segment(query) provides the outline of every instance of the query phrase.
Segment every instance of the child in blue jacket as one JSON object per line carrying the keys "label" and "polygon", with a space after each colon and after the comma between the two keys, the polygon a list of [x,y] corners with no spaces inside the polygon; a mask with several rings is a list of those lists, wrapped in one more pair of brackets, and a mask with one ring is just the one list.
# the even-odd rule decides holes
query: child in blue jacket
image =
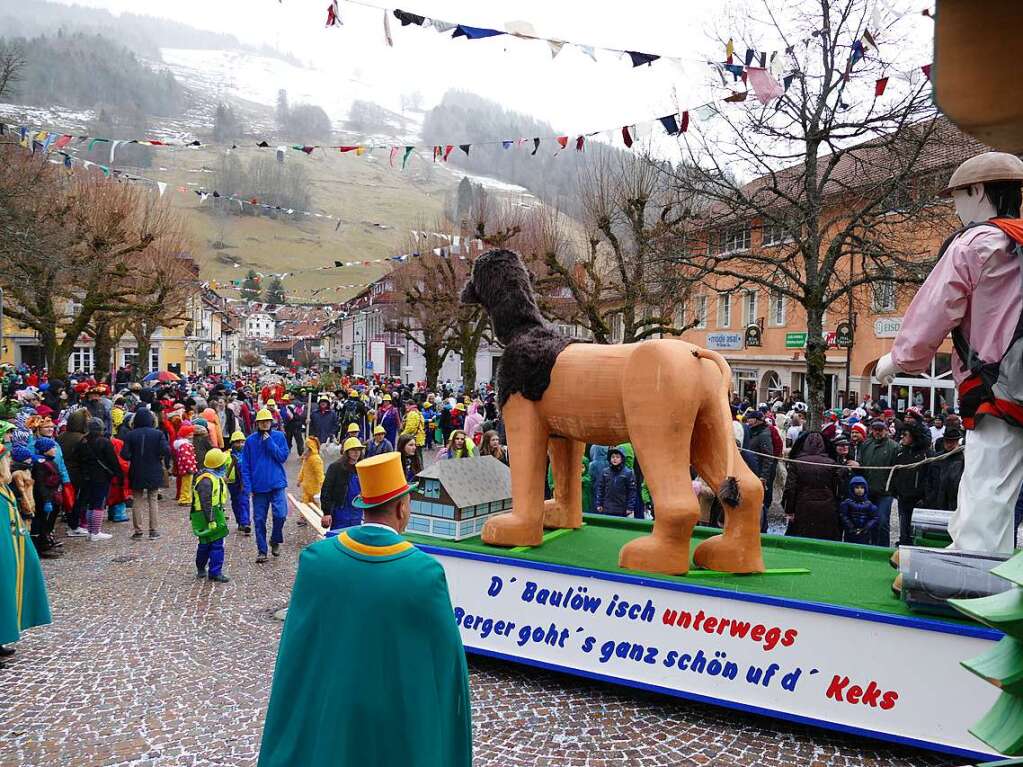
{"label": "child in blue jacket", "polygon": [[839,507],[839,515],[843,529],[843,540],[847,542],[868,544],[873,542],[874,532],[879,523],[878,507],[869,500],[867,480],[860,476],[855,476],[850,481],[850,497],[842,501]]}
{"label": "child in blue jacket", "polygon": [[626,465],[624,451],[619,447],[611,447],[608,451],[608,467],[604,469],[595,488],[595,505],[597,513],[619,516],[629,516],[636,507],[638,500],[638,492],[634,472]]}

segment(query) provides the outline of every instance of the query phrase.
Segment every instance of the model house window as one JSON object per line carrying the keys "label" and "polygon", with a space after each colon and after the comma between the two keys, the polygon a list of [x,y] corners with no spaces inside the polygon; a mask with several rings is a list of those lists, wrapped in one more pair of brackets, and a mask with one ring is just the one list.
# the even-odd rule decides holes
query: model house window
{"label": "model house window", "polygon": [[776,291],[771,293],[770,308],[770,318],[771,324],[779,327],[785,325],[786,317],[786,297],[780,292]]}
{"label": "model house window", "polygon": [[726,292],[718,292],[718,327],[725,328],[730,327],[731,321],[731,294]]}
{"label": "model house window", "polygon": [[693,318],[696,324],[695,327],[698,329],[705,329],[707,326],[708,310],[708,297],[705,295],[696,296],[695,303],[695,309]]}
{"label": "model house window", "polygon": [[880,312],[891,312],[896,310],[896,301],[895,284],[891,277],[891,272],[888,270],[884,270],[877,275],[872,283],[874,310]]}
{"label": "model house window", "polygon": [[751,289],[745,291],[743,295],[744,325],[749,325],[754,324],[757,319],[757,292]]}

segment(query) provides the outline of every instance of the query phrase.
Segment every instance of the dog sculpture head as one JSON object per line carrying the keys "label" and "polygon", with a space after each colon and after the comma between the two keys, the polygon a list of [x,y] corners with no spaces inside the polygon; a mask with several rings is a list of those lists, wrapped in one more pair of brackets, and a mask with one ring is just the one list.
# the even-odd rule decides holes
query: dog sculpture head
{"label": "dog sculpture head", "polygon": [[490,316],[495,333],[502,344],[507,344],[522,331],[532,327],[545,325],[536,303],[529,273],[518,254],[508,250],[492,250],[479,257],[474,264],[470,278],[462,290],[460,299],[463,304],[478,304],[484,307]]}

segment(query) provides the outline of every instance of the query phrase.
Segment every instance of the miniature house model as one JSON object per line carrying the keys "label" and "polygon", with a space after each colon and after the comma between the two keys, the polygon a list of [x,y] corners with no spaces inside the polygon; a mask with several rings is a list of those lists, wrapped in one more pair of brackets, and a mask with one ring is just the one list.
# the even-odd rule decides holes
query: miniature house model
{"label": "miniature house model", "polygon": [[511,480],[509,467],[490,456],[438,461],[417,475],[418,487],[411,497],[411,517],[407,530],[412,533],[458,540],[478,535],[488,517],[511,510]]}

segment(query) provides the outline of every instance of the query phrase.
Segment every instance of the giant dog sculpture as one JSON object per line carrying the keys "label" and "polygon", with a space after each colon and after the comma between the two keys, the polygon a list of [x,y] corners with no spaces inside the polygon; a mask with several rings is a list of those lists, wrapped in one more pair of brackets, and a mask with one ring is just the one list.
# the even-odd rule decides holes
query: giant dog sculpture
{"label": "giant dog sculpture", "polygon": [[[722,357],[679,340],[656,340],[624,345],[575,344],[545,323],[536,304],[528,272],[517,253],[496,249],[481,256],[473,265],[472,274],[461,295],[462,303],[482,305],[488,312],[497,338],[505,346],[498,377],[498,394],[505,424],[512,472],[513,511],[489,519],[482,531],[483,542],[503,546],[541,545],[544,528],[579,528],[582,523],[580,472],[585,442],[609,445],[631,440],[653,498],[656,515],[652,534],[632,540],[620,550],[619,563],[622,568],[681,575],[689,571],[691,534],[700,512],[690,479],[689,464],[715,489],[726,508],[724,532],[701,543],[693,553],[696,565],[725,572],[747,573],[764,571],[759,535],[763,485],[743,461],[733,440],[727,396],[731,373]],[[555,499],[544,502],[545,458],[549,452],[554,479]]]}

